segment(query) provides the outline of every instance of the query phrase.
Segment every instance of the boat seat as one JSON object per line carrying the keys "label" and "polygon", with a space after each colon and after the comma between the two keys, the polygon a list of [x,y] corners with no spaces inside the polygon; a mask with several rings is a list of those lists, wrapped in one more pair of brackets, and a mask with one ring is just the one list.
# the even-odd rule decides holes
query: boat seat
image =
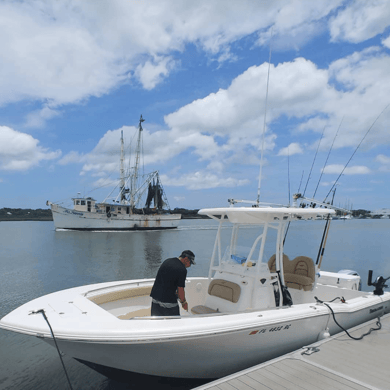
{"label": "boat seat", "polygon": [[284,275],[286,286],[292,288],[307,291],[311,290],[315,281],[315,268],[314,263],[312,259],[306,256],[297,256],[294,260],[290,261],[289,267],[289,271]]}
{"label": "boat seat", "polygon": [[[315,268],[313,260],[311,258],[304,256],[299,256],[294,259],[290,261],[287,255],[283,254],[283,263],[284,277],[285,283],[287,287],[300,290],[309,291],[312,289],[315,279]],[[276,256],[275,254],[268,260],[268,266],[271,272],[276,272],[275,264]]]}
{"label": "boat seat", "polygon": [[[241,290],[240,286],[236,283],[228,281],[221,279],[215,279],[211,281],[209,286],[208,291],[209,296],[213,296],[233,303],[237,303],[239,299],[241,294]],[[192,307],[190,311],[194,314],[208,314],[215,313],[219,312],[218,309],[213,309],[207,306],[201,305]]]}
{"label": "boat seat", "polygon": [[96,304],[100,305],[106,303],[113,302],[118,300],[125,299],[142,296],[149,296],[151,292],[152,286],[147,286],[145,287],[139,287],[122,290],[109,292],[103,294],[90,297],[88,299]]}
{"label": "boat seat", "polygon": [[217,313],[219,312],[217,308],[217,310],[209,308],[209,307],[202,305],[198,305],[191,308],[191,313],[194,314],[210,314]]}
{"label": "boat seat", "polygon": [[[271,273],[275,273],[276,271],[276,254],[273,254],[269,260],[268,262],[268,266]],[[285,254],[283,254],[283,266],[285,273],[286,271],[286,267],[288,267],[290,262],[289,257]]]}

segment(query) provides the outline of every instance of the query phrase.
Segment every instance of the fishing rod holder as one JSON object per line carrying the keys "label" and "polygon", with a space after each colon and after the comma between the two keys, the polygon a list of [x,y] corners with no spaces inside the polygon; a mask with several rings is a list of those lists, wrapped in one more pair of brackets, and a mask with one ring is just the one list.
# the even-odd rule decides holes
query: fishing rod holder
{"label": "fishing rod holder", "polygon": [[383,295],[384,293],[383,289],[388,287],[389,286],[385,284],[388,279],[390,279],[390,277],[386,278],[384,278],[381,276],[377,277],[375,281],[373,283],[372,280],[373,271],[369,270],[368,275],[368,283],[367,281],[368,286],[375,286],[374,295]]}

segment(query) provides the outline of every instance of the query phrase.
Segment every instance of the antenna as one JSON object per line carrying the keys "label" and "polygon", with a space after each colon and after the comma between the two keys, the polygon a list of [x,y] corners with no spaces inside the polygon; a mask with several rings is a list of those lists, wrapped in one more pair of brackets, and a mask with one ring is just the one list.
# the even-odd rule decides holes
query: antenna
{"label": "antenna", "polygon": [[266,91],[265,104],[264,121],[262,139],[261,159],[260,164],[259,178],[258,189],[256,205],[259,206],[260,200],[261,178],[262,180],[263,157],[264,153],[264,145],[265,139],[266,123],[267,103],[268,99],[269,79],[270,72],[272,45],[271,47],[272,39],[272,27],[271,30],[270,44],[269,57],[268,65],[267,84]]}
{"label": "antenna", "polygon": [[290,174],[289,159],[289,147],[288,149],[288,206],[290,206]]}

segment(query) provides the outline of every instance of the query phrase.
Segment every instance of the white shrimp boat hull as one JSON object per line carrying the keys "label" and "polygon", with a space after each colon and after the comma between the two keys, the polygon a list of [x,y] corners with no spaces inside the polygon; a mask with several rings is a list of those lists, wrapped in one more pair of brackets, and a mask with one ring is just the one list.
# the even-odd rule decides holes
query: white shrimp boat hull
{"label": "white shrimp boat hull", "polygon": [[52,212],[54,224],[56,230],[66,229],[79,230],[136,230],[173,229],[178,227],[181,218],[181,214],[152,214],[146,215],[134,214],[112,215],[109,217],[103,213],[80,211],[67,208],[49,202]]}
{"label": "white shrimp boat hull", "polygon": [[[278,356],[319,340],[324,330],[329,328],[330,335],[341,331],[331,317],[328,309],[322,305],[305,304],[272,310],[203,317],[195,317],[183,312],[181,317],[170,319],[161,318],[147,319],[142,317],[125,320],[118,318],[120,313],[125,314],[129,307],[123,304],[120,308],[113,303],[110,308],[105,304],[98,305],[90,300],[94,294],[152,286],[153,280],[142,280],[106,283],[74,288],[47,295],[27,303],[3,318],[0,323],[1,328],[38,337],[54,345],[48,326],[41,314],[30,314],[40,309],[44,309],[52,327],[60,350],[67,355],[91,366],[127,371],[151,375],[181,378],[218,378]],[[354,290],[339,289],[335,287],[318,285],[311,295],[335,297],[342,294],[348,302],[332,304],[338,322],[347,329],[390,312],[390,293],[379,296]],[[208,278],[189,278],[186,286],[188,300],[195,304],[202,300],[208,282]],[[150,307],[150,297],[146,295],[138,300],[136,307],[146,309]]]}

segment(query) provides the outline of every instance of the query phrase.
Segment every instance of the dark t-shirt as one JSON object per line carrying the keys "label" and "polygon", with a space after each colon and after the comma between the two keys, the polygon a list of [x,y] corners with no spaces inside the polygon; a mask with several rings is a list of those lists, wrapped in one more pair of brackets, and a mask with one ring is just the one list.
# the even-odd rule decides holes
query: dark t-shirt
{"label": "dark t-shirt", "polygon": [[168,303],[177,303],[177,297],[176,292],[178,287],[185,287],[185,281],[187,274],[187,270],[184,264],[177,258],[170,258],[165,260],[160,267],[155,280],[150,296],[155,299],[161,302]]}

